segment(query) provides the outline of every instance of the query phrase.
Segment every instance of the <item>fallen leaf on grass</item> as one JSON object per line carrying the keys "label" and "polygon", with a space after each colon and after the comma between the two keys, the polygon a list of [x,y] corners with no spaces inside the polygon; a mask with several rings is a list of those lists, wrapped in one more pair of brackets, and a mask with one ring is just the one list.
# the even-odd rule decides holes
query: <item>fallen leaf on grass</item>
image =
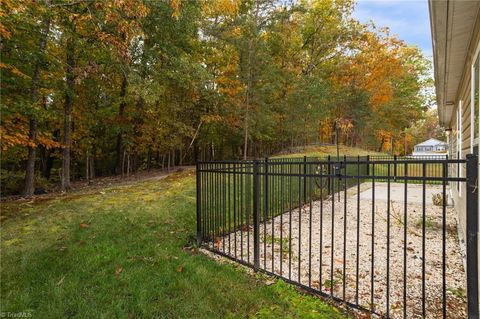
{"label": "fallen leaf on grass", "polygon": [[90,227],[90,225],[85,223],[81,223],[80,226],[80,228],[86,228]]}
{"label": "fallen leaf on grass", "polygon": [[176,272],[180,273],[183,272],[184,267],[183,266],[179,266],[176,270]]}
{"label": "fallen leaf on grass", "polygon": [[118,277],[119,277],[119,276],[123,270],[123,268],[119,267],[117,267],[115,271],[115,276]]}
{"label": "fallen leaf on grass", "polygon": [[269,286],[275,283],[275,280],[273,279],[268,279],[270,280],[266,280],[265,283],[268,287]]}
{"label": "fallen leaf on grass", "polygon": [[65,278],[65,274],[56,284],[57,286],[62,284]]}

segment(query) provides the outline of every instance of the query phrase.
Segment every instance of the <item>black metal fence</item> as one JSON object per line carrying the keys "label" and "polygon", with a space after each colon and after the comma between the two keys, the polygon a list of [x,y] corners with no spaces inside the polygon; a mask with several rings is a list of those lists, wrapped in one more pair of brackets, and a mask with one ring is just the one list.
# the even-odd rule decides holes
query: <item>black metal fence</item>
{"label": "black metal fence", "polygon": [[[470,154],[466,160],[454,160],[446,158],[346,157],[270,159],[246,161],[197,162],[197,239],[203,246],[216,253],[263,272],[280,277],[307,290],[345,303],[351,307],[385,317],[433,318],[460,317],[468,315],[472,318],[478,318],[478,281],[477,258],[478,204],[477,183],[478,161],[476,156]],[[468,236],[467,247],[467,270],[464,270],[456,230],[456,217],[449,189],[449,182],[466,183]],[[453,165],[466,165],[467,177],[450,176],[449,171]]]}

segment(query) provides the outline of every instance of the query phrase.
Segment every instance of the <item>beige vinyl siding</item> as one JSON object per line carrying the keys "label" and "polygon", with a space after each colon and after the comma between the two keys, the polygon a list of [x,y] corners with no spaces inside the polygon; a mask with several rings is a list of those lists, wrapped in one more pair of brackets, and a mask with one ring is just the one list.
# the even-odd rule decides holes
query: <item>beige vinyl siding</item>
{"label": "beige vinyl siding", "polygon": [[[466,155],[471,153],[471,95],[471,67],[476,49],[480,41],[480,19],[477,19],[477,21],[470,44],[468,53],[465,60],[464,68],[461,83],[458,89],[458,92],[455,103],[458,108],[462,100],[461,115],[462,125],[461,158],[466,158]],[[458,183],[461,185],[452,185],[450,187],[456,210],[458,214],[459,224],[462,236],[465,236],[466,230],[466,216],[465,187],[465,183]],[[452,117],[451,126],[454,133],[457,128],[457,116],[458,112],[455,112],[455,116]],[[456,156],[457,150],[456,146],[457,142],[457,135],[452,143],[453,143],[452,155]],[[466,168],[464,164],[460,166],[460,176],[466,176]],[[451,174],[457,174],[456,168],[452,167],[451,170]],[[458,191],[458,186],[460,186],[460,191]]]}
{"label": "beige vinyl siding", "polygon": [[[461,106],[462,107],[461,112],[461,158],[466,158],[466,155],[471,153],[471,121],[470,90],[470,86],[466,87],[463,87],[461,94],[457,101],[457,107],[460,107],[460,101],[462,101]],[[452,187],[452,193],[459,215],[459,222],[462,234],[465,234],[466,230],[465,200],[466,187],[464,183],[459,183],[456,187]],[[463,177],[466,176],[466,165],[461,163],[459,172],[457,172],[457,168],[455,168],[455,173],[459,176]],[[470,83],[470,76],[464,78]]]}
{"label": "beige vinyl siding", "polygon": [[452,125],[452,136],[450,137],[451,139],[451,147],[449,150],[451,159],[452,158],[457,158],[457,143],[459,136],[460,132],[459,132],[457,123],[458,123],[457,117],[458,111],[459,110],[456,110],[452,118],[452,123],[454,123],[454,125]]}
{"label": "beige vinyl siding", "polygon": [[[463,107],[462,122],[463,127],[462,146],[462,157],[465,158],[465,155],[471,153],[471,111],[471,96],[470,86],[463,86],[461,94],[458,99],[463,101],[462,109]],[[469,83],[471,76],[469,75],[463,78]]]}
{"label": "beige vinyl siding", "polygon": [[[451,123],[453,123],[451,133],[449,137],[449,151],[448,149],[449,158],[454,159],[458,159],[458,152],[457,148],[459,136],[460,134],[458,124],[458,105],[453,113]],[[457,165],[450,165],[449,170],[449,176],[459,176],[458,173]],[[450,184],[452,190],[457,190],[459,186],[459,182],[454,182]]]}

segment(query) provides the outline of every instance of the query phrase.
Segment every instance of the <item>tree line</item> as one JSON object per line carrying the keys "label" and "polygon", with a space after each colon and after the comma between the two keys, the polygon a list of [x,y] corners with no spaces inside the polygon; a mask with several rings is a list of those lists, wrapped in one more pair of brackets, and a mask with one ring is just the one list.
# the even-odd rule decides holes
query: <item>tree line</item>
{"label": "tree line", "polygon": [[405,140],[414,124],[423,118],[431,102],[428,88],[431,84],[429,63],[418,48],[406,44],[386,29],[360,23],[353,18],[354,0],[279,1],[275,0],[97,0],[58,0],[26,1],[4,0],[1,5],[1,133],[3,193],[21,193],[28,197],[34,193],[37,184],[58,183],[63,191],[69,190],[72,180],[112,174],[129,174],[137,170],[191,163],[196,159],[248,158],[268,155],[289,147],[321,142],[332,143],[336,129],[343,144],[379,150],[401,149]]}

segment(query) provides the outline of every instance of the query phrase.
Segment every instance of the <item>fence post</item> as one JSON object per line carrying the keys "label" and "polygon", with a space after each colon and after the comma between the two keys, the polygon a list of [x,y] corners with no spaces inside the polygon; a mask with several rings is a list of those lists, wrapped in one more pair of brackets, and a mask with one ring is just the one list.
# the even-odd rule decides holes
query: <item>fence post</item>
{"label": "fence post", "polygon": [[265,172],[264,179],[264,184],[263,188],[264,188],[263,194],[264,206],[264,219],[266,220],[268,219],[269,207],[269,182],[268,178],[269,178],[268,174],[269,170],[268,157],[265,157],[264,164],[264,174]]}
{"label": "fence post", "polygon": [[328,177],[327,183],[328,191],[328,195],[332,194],[331,193],[331,175],[331,158],[329,154],[328,157],[327,171]]}
{"label": "fence post", "polygon": [[196,230],[196,235],[197,245],[201,245],[202,240],[201,225],[201,185],[200,180],[201,176],[200,171],[200,164],[198,160],[196,160],[196,217],[197,221]]}
{"label": "fence post", "polygon": [[307,194],[306,196],[307,184],[307,177],[306,179],[307,171],[307,156],[304,156],[304,160],[303,158],[304,163],[303,174],[304,174],[303,181],[303,204],[307,203],[306,202]]}
{"label": "fence post", "polygon": [[466,186],[467,190],[466,217],[466,229],[467,267],[467,295],[468,319],[479,318],[478,289],[478,235],[478,193],[477,185],[478,177],[478,156],[475,154],[468,154],[466,167],[467,181]]}
{"label": "fence post", "polygon": [[259,216],[259,183],[258,160],[254,160],[253,165],[253,208],[254,238],[254,269],[256,272],[259,268],[260,261],[259,263],[260,250],[259,245],[260,245],[259,232],[259,225],[260,221]]}
{"label": "fence post", "polygon": [[369,176],[370,174],[370,155],[367,155],[366,158],[367,162],[366,169],[366,175]]}
{"label": "fence post", "polygon": [[397,173],[397,155],[394,155],[394,181],[396,181]]}

